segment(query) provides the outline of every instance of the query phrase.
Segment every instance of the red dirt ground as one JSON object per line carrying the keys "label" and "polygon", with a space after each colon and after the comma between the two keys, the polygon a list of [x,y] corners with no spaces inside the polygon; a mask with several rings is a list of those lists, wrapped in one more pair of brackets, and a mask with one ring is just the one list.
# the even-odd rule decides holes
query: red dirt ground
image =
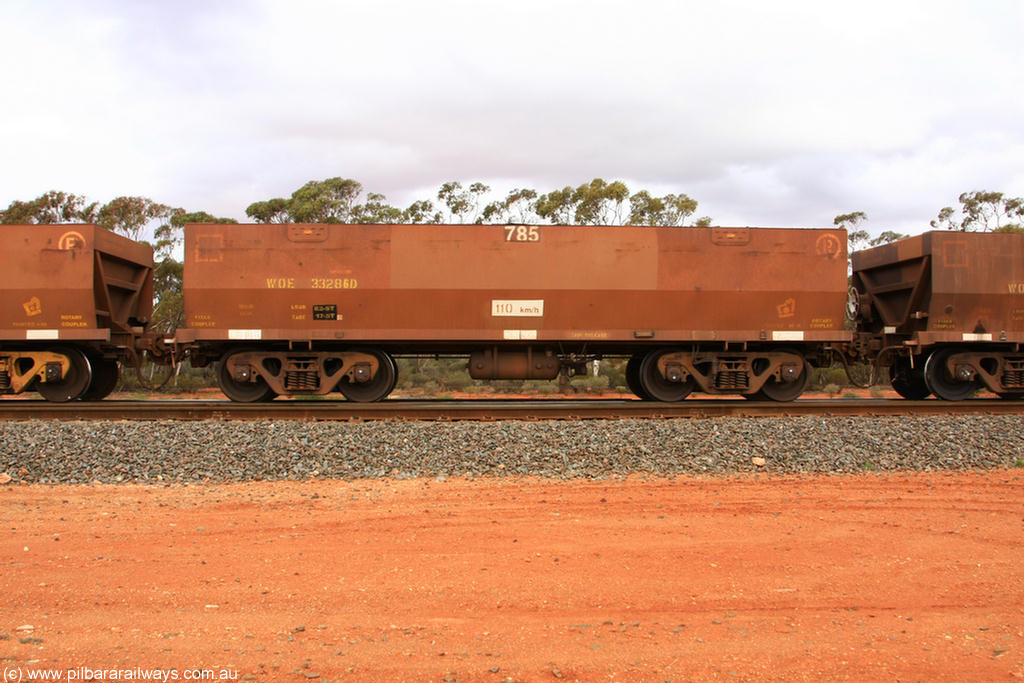
{"label": "red dirt ground", "polygon": [[879,475],[831,477],[651,478],[570,482],[527,479],[323,481],[197,486],[0,486],[0,661],[9,680],[46,669],[163,669],[181,679],[201,669],[241,681],[996,681],[1024,679],[1024,469],[984,473]]}

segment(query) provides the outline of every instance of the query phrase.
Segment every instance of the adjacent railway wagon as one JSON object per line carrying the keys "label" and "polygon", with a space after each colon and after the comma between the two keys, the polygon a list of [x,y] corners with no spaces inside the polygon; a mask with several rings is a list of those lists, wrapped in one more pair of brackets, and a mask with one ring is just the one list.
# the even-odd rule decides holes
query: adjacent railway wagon
{"label": "adjacent railway wagon", "polygon": [[49,400],[98,399],[108,395],[118,384],[119,362],[132,362],[137,341],[143,337],[153,311],[153,253],[150,247],[92,225],[0,226],[0,247],[5,255],[0,274],[0,394],[36,390]]}
{"label": "adjacent railway wagon", "polygon": [[971,233],[935,231],[853,254],[853,285],[860,294],[859,329],[891,351],[889,361],[891,384],[903,397],[919,399],[932,394],[947,400],[966,399],[982,386],[1005,398],[1024,398],[1024,262],[1024,234]]}
{"label": "adjacent railway wagon", "polygon": [[629,356],[628,381],[638,396],[677,401],[695,390],[789,400],[800,394],[808,381],[808,367],[825,346],[847,344],[853,335],[843,327],[848,292],[845,232],[837,230],[490,225],[250,225],[190,224],[185,229],[185,328],[176,334],[176,343],[190,347],[193,365],[219,361],[219,381],[226,394],[237,401],[258,401],[282,394],[340,392],[352,400],[377,400],[387,395],[396,383],[395,354],[467,354],[471,376],[484,379],[552,379],[562,372],[582,372],[587,362],[603,355]]}

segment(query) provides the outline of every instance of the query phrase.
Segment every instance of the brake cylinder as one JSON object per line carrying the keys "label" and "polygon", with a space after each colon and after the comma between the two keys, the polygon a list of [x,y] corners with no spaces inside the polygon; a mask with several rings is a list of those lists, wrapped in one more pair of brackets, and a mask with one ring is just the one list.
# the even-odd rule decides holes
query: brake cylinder
{"label": "brake cylinder", "polygon": [[549,380],[558,377],[560,365],[558,358],[549,350],[541,351],[529,347],[524,350],[501,350],[494,348],[474,352],[470,355],[469,374],[473,379],[538,379]]}

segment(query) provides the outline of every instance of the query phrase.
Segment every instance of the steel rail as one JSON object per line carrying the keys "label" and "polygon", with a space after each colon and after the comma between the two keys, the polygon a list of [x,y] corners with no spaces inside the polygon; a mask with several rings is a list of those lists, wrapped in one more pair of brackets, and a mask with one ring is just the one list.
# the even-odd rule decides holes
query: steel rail
{"label": "steel rail", "polygon": [[687,400],[676,403],[663,403],[620,399],[560,400],[390,400],[374,403],[358,403],[339,400],[280,400],[270,403],[243,404],[222,400],[148,400],[57,403],[28,399],[0,399],[0,421],[52,420],[283,420],[342,421],[392,420],[443,421],[630,419],[662,419],[727,417],[872,416],[960,415],[969,414],[1024,414],[1024,401],[977,399],[960,402],[949,402],[932,399],[921,401],[875,399],[805,399],[788,403],[754,402],[743,400]]}

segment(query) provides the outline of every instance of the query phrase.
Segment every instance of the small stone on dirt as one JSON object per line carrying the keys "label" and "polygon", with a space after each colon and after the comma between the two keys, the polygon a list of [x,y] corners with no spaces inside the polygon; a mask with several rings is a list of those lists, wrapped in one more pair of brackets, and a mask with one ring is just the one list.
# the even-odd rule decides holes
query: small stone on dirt
{"label": "small stone on dirt", "polygon": [[762,457],[753,457],[751,461],[755,466],[760,467],[764,467],[766,464],[766,459]]}

